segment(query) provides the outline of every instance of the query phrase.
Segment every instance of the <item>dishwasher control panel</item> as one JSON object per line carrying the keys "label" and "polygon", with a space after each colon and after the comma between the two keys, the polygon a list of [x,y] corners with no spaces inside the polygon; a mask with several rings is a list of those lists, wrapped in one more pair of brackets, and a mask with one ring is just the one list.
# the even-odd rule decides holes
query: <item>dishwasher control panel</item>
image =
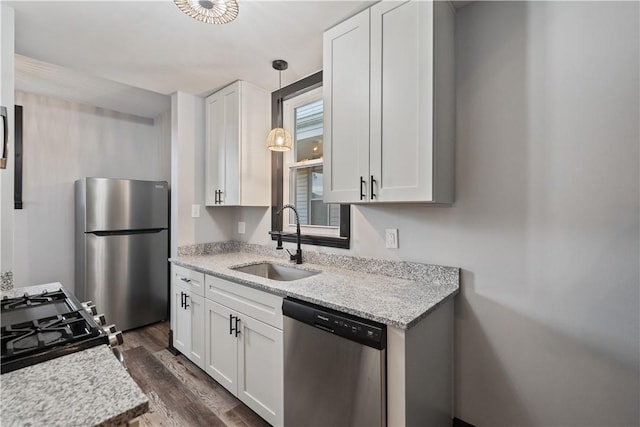
{"label": "dishwasher control panel", "polygon": [[386,346],[386,325],[359,317],[288,297],[283,300],[283,314],[292,318],[328,332],[377,349],[384,349]]}

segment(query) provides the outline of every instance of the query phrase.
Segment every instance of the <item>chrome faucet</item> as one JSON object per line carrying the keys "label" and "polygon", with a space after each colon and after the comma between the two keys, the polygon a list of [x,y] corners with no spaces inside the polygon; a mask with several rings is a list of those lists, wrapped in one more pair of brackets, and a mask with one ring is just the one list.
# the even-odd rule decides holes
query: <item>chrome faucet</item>
{"label": "chrome faucet", "polygon": [[[301,238],[300,223],[298,213],[295,207],[289,204],[285,205],[277,211],[277,215],[280,215],[282,211],[286,208],[292,209],[294,211],[296,220],[297,249],[295,254],[293,254],[287,249],[290,256],[290,260],[296,261],[296,264],[302,264]],[[273,232],[270,234],[275,234],[277,237],[277,245],[276,249],[279,250],[283,249],[282,242],[282,232]]]}

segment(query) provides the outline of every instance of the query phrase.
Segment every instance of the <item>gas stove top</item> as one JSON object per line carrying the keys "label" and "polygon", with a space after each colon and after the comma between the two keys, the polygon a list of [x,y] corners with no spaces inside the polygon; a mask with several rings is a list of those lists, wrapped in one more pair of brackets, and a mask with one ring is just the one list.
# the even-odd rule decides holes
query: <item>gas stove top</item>
{"label": "gas stove top", "polygon": [[96,316],[97,311],[90,303],[82,304],[63,288],[56,291],[11,298],[6,297],[0,300],[1,312],[1,374],[102,344],[117,344],[122,342],[122,334],[116,331],[114,326],[104,328],[104,316]]}

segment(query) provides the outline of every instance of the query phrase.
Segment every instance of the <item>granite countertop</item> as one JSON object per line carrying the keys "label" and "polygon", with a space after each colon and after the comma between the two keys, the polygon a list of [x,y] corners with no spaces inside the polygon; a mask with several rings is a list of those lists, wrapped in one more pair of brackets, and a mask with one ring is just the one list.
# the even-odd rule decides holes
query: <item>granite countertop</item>
{"label": "granite countertop", "polygon": [[[348,257],[338,256],[341,267],[306,262],[300,265],[292,264],[287,260],[258,253],[241,252],[188,256],[181,256],[169,259],[172,263],[237,283],[283,296],[289,296],[403,329],[411,328],[442,302],[458,293],[459,289],[459,268],[358,258],[352,257],[355,261],[351,262]],[[316,275],[293,281],[276,281],[233,270],[230,268],[260,262],[271,262],[305,270],[320,271]],[[363,272],[363,268],[379,272],[382,267],[390,275],[374,274]],[[352,265],[354,269],[344,268]]]}
{"label": "granite countertop", "polygon": [[[24,426],[28,425],[65,426],[116,425],[125,423],[143,414],[148,411],[148,399],[118,360],[106,344],[95,347],[3,374],[0,378],[2,386],[0,391],[2,411],[0,417],[3,426]],[[11,297],[57,290],[63,287],[58,283],[25,287],[0,292],[0,296]]]}

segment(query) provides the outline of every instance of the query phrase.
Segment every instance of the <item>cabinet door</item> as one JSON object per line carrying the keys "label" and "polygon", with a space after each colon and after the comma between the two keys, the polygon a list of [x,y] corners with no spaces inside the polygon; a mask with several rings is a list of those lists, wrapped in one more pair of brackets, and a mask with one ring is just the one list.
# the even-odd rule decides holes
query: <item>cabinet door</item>
{"label": "cabinet door", "polygon": [[204,304],[204,298],[192,292],[187,299],[187,310],[190,315],[190,346],[189,353],[186,353],[189,359],[195,364],[203,370],[205,366],[205,330],[204,313],[205,309]]}
{"label": "cabinet door", "polygon": [[324,175],[323,179],[325,203],[348,203],[368,200],[369,176],[369,65],[370,58],[369,37],[369,10],[366,10],[325,32],[323,38],[323,88],[324,110]]}
{"label": "cabinet door", "polygon": [[371,7],[371,141],[370,148],[371,174],[376,181],[373,190],[377,201],[432,201],[433,195],[433,1],[408,1],[403,3],[395,2],[380,2]]}
{"label": "cabinet door", "polygon": [[173,333],[173,346],[184,355],[189,355],[191,346],[191,319],[190,312],[183,306],[184,295],[188,294],[187,288],[182,283],[174,281],[172,285],[171,312],[171,325]]}
{"label": "cabinet door", "polygon": [[206,98],[206,115],[205,155],[206,159],[205,168],[205,204],[208,206],[216,206],[218,198],[216,192],[224,190],[225,184],[225,175],[226,171],[225,152],[225,119],[224,98],[222,93],[218,92]]}
{"label": "cabinet door", "polygon": [[241,321],[241,331],[238,344],[238,398],[272,425],[279,426],[283,424],[283,332],[248,316],[242,316]]}
{"label": "cabinet door", "polygon": [[[205,299],[205,340],[206,344],[205,355],[205,371],[214,379],[234,395],[237,395],[237,362],[238,352],[237,339],[234,332],[231,331],[231,326],[235,327],[235,319],[237,313],[223,306],[208,299]],[[231,315],[234,320],[229,320]]]}
{"label": "cabinet door", "polygon": [[240,82],[236,82],[221,91],[222,100],[224,107],[224,121],[225,159],[224,186],[221,193],[220,200],[222,205],[240,205],[240,159],[242,154],[240,148],[240,100],[242,95]]}

